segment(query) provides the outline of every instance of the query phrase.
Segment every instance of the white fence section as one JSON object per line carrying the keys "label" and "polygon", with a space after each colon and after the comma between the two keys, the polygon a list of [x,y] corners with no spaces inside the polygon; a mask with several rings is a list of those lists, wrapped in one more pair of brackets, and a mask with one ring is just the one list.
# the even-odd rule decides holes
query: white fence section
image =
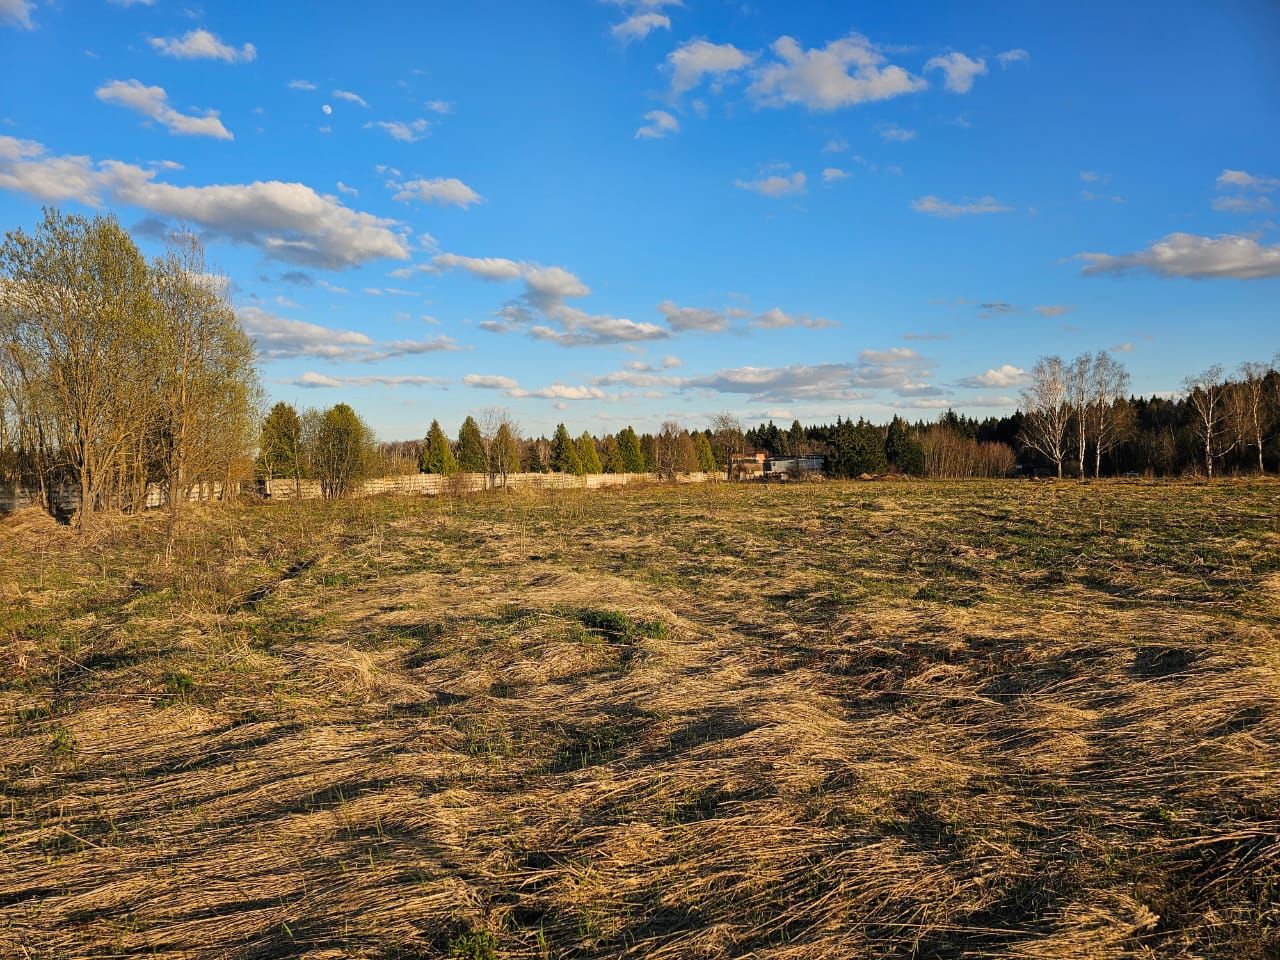
{"label": "white fence section", "polygon": [[[361,482],[354,496],[397,495],[418,495],[433,496],[445,493],[464,493],[503,488],[503,478],[474,473],[461,473],[452,475],[414,474],[374,478]],[[558,473],[517,473],[507,475],[505,486],[512,488],[539,489],[595,489],[659,481],[658,474],[651,473],[596,474],[580,476]],[[322,495],[320,481],[307,479],[297,482],[287,477],[262,482],[240,484],[238,495],[263,496],[273,501],[296,499],[316,499]],[[0,513],[9,513],[37,502],[39,491],[20,486],[0,485]],[[54,491],[54,497],[61,512],[71,513],[78,507],[79,489],[66,486]],[[222,483],[215,482],[194,487],[187,496],[190,502],[222,499]],[[700,483],[726,479],[725,472],[678,474],[675,480],[680,483]],[[147,487],[144,504],[148,508],[162,507],[166,502],[165,493],[157,484]]]}

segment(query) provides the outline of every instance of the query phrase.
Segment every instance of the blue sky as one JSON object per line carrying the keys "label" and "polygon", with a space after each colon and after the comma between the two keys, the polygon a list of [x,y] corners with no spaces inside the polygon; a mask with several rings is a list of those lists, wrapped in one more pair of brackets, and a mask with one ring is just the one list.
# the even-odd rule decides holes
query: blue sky
{"label": "blue sky", "polygon": [[1111,348],[1129,366],[1137,392],[1168,391],[1207,364],[1270,358],[1280,345],[1280,6],[1273,2],[729,4],[718,0],[453,4],[221,3],[0,0],[0,225],[32,226],[42,204],[114,211],[153,253],[167,227],[184,223],[206,233],[211,262],[233,279],[235,304],[258,343],[268,394],[306,406],[350,401],[386,439],[421,436],[433,416],[454,431],[465,413],[507,406],[532,434],[561,421],[600,433],[674,417],[693,427],[723,409],[748,419],[931,418],[947,406],[980,416],[1013,410],[1025,372],[1039,355]]}

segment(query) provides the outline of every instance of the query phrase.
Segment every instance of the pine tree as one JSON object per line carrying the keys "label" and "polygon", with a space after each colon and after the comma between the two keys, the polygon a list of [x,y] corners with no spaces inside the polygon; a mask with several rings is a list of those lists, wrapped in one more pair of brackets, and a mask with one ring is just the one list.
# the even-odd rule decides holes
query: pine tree
{"label": "pine tree", "polygon": [[627,426],[618,435],[618,442],[624,473],[641,473],[646,471],[645,459],[639,438],[631,426]]}
{"label": "pine tree", "polygon": [[676,449],[674,463],[677,472],[688,473],[696,472],[700,468],[695,444],[688,431],[681,431],[676,440]]}
{"label": "pine tree", "polygon": [[922,446],[910,436],[906,422],[896,415],[887,428],[884,444],[885,457],[889,465],[904,474],[921,475],[924,470],[924,456]]}
{"label": "pine tree", "polygon": [[585,430],[575,444],[585,474],[600,474],[603,469],[594,438]]}
{"label": "pine tree", "polygon": [[604,472],[617,474],[626,472],[626,468],[617,439],[613,435],[605,436],[602,446],[602,467]]}
{"label": "pine tree", "polygon": [[577,475],[582,475],[584,471],[582,461],[578,454],[577,449],[564,424],[560,423],[557,428],[552,440],[551,469],[556,472]]}
{"label": "pine tree", "polygon": [[787,435],[787,444],[790,455],[795,456],[800,456],[805,452],[807,441],[805,432],[802,426],[798,420],[794,420]]}
{"label": "pine tree", "polygon": [[460,471],[468,473],[483,473],[487,471],[487,455],[479,428],[473,417],[468,415],[461,426],[457,446],[457,466]]}
{"label": "pine tree", "polygon": [[698,470],[705,473],[712,473],[717,471],[717,466],[710,442],[706,434],[701,432],[696,435],[695,448],[698,466]]}
{"label": "pine tree", "polygon": [[536,440],[528,442],[526,446],[525,470],[530,473],[544,474],[548,472],[548,467],[542,456],[541,450],[542,442]]}
{"label": "pine tree", "polygon": [[428,433],[420,460],[420,469],[423,473],[445,475],[455,473],[458,467],[448,440],[441,427],[438,420],[433,420]]}
{"label": "pine tree", "polygon": [[650,434],[646,433],[640,436],[640,447],[643,457],[643,463],[642,472],[648,472],[652,473],[658,471],[658,455],[656,438]]}

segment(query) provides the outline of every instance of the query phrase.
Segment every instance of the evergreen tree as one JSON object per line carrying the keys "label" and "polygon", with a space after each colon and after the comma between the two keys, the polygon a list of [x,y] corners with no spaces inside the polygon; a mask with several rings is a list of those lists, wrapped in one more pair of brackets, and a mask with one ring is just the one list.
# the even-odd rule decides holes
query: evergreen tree
{"label": "evergreen tree", "polygon": [[705,473],[713,473],[718,469],[709,439],[705,433],[699,432],[696,437],[695,448],[698,470]]}
{"label": "evergreen tree", "polygon": [[432,474],[447,475],[456,472],[458,467],[448,440],[441,427],[438,420],[433,420],[425,442],[419,465],[421,472]]}
{"label": "evergreen tree", "polygon": [[483,441],[478,425],[472,416],[468,415],[463,422],[458,439],[456,456],[458,469],[463,472],[472,473],[483,473],[487,471],[488,460]]}
{"label": "evergreen tree", "polygon": [[353,491],[359,482],[368,477],[376,460],[375,445],[373,432],[348,404],[339,403],[314,419],[314,429],[309,432],[308,451],[313,470],[320,481],[323,496],[328,499],[339,498]]}
{"label": "evergreen tree", "polygon": [[550,466],[553,471],[569,474],[581,475],[585,472],[576,447],[565,426],[562,422],[557,428],[552,440],[551,462]]}
{"label": "evergreen tree", "polygon": [[600,474],[604,470],[597,450],[595,441],[589,432],[584,431],[575,444],[583,470],[587,474]]}
{"label": "evergreen tree", "polygon": [[677,471],[683,473],[691,473],[699,471],[699,462],[695,444],[689,433],[682,430],[676,439],[676,450],[674,460],[674,464]]}
{"label": "evergreen tree", "polygon": [[901,417],[895,416],[887,428],[884,444],[885,457],[889,465],[902,473],[912,475],[922,475],[924,471],[924,454],[922,445],[911,437],[907,424]]}
{"label": "evergreen tree", "polygon": [[658,457],[656,437],[647,433],[640,436],[640,449],[643,456],[643,467],[641,472],[658,472]]}
{"label": "evergreen tree", "polygon": [[262,426],[259,444],[258,471],[267,478],[293,478],[296,486],[304,471],[301,420],[295,408],[288,403],[278,402],[272,408]]}
{"label": "evergreen tree", "polygon": [[542,441],[532,440],[526,445],[525,468],[526,472],[544,474],[548,472],[548,467],[542,455]]}
{"label": "evergreen tree", "polygon": [[645,472],[646,468],[645,458],[639,438],[631,426],[627,426],[618,435],[618,444],[624,472],[631,473],[638,473]]}
{"label": "evergreen tree", "polygon": [[601,454],[603,472],[616,474],[626,472],[626,468],[617,439],[610,434],[603,440]]}
{"label": "evergreen tree", "polygon": [[856,425],[851,421],[838,421],[832,436],[832,474],[843,477],[855,477],[864,473],[871,474],[883,472],[887,469],[883,436],[879,427],[861,420]]}
{"label": "evergreen tree", "polygon": [[792,456],[798,456],[804,453],[807,445],[807,441],[805,432],[799,421],[795,420],[788,432],[787,439],[787,444],[789,452]]}

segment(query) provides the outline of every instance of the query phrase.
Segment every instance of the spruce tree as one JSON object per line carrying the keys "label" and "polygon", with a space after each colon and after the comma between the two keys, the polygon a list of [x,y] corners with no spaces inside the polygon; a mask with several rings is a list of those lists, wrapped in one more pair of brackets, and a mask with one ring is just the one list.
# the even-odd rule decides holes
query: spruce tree
{"label": "spruce tree", "polygon": [[457,471],[457,464],[448,440],[441,427],[438,420],[433,420],[428,433],[420,460],[420,471],[430,474],[448,475]]}
{"label": "spruce tree", "polygon": [[652,473],[658,471],[658,456],[656,439],[653,435],[646,433],[640,436],[640,447],[643,457],[643,463],[642,472],[648,472]]}
{"label": "spruce tree", "polygon": [[458,469],[463,472],[472,473],[487,473],[488,460],[483,441],[478,425],[472,416],[468,415],[462,424],[458,439],[456,456]]}
{"label": "spruce tree", "polygon": [[623,465],[623,472],[632,473],[641,473],[646,471],[645,459],[639,438],[631,426],[627,426],[618,435],[618,444]]}
{"label": "spruce tree", "polygon": [[575,444],[585,474],[600,474],[603,469],[594,439],[589,432],[584,431]]}
{"label": "spruce tree", "polygon": [[505,486],[509,474],[521,470],[519,444],[510,426],[504,422],[499,427],[492,442],[490,453],[491,468],[494,474],[501,476]]}
{"label": "spruce tree", "polygon": [[713,473],[718,469],[710,443],[706,434],[701,432],[696,435],[695,448],[698,466],[698,470],[705,473]]}
{"label": "spruce tree", "polygon": [[610,434],[603,440],[601,454],[603,472],[617,474],[626,472],[626,468],[617,439]]}
{"label": "spruce tree", "polygon": [[530,473],[535,473],[544,474],[548,472],[548,467],[542,456],[541,449],[541,441],[529,441],[526,447],[525,470]]}
{"label": "spruce tree", "polygon": [[582,462],[576,447],[565,426],[562,422],[557,428],[552,440],[551,469],[557,472],[576,475],[582,475],[584,471]]}

